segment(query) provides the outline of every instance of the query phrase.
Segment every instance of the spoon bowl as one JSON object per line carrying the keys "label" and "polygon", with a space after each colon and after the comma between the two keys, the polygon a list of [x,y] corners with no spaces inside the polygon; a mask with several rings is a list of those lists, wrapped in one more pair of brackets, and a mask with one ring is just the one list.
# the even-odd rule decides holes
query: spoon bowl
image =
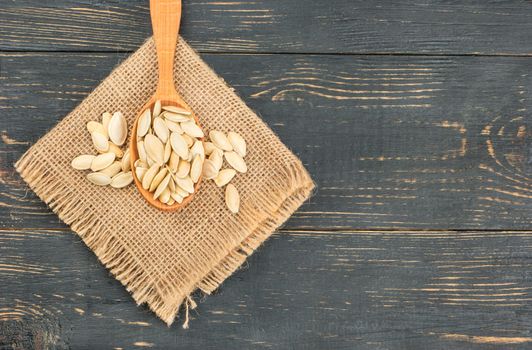
{"label": "spoon bowl", "polygon": [[[162,106],[175,106],[190,111],[195,123],[201,128],[198,118],[175,89],[173,76],[174,61],[181,15],[181,0],[150,0],[150,10],[155,44],[157,53],[158,61],[159,80],[156,92],[142,108],[135,119],[131,133],[130,150],[130,158],[132,173],[136,187],[149,204],[163,211],[176,211],[184,207],[191,202],[195,194],[201,185],[202,175],[194,185],[194,192],[185,197],[181,203],[176,202],[172,205],[168,205],[154,198],[154,194],[143,188],[141,181],[137,178],[135,170],[135,163],[139,158],[137,146],[137,132],[138,120],[148,108],[152,110],[155,103],[160,100]],[[196,138],[203,142],[203,138]]]}
{"label": "spoon bowl", "polygon": [[[147,109],[153,110],[154,105],[158,99],[163,106],[176,106],[188,110],[192,112],[192,116],[198,126],[200,125],[197,117],[187,106],[180,103],[175,100],[163,99],[159,99],[155,94],[143,107],[134,122],[131,134],[132,135],[129,146],[130,152],[130,164],[135,184],[138,190],[147,201],[151,205],[163,211],[177,211],[184,207],[191,202],[194,196],[197,192],[202,182],[202,175],[194,186],[194,192],[185,197],[181,203],[176,202],[172,205],[168,205],[154,198],[154,193],[150,192],[142,187],[142,182],[137,178],[135,170],[135,163],[139,158],[137,143],[137,128],[139,119]],[[205,138],[197,138],[203,142]]]}

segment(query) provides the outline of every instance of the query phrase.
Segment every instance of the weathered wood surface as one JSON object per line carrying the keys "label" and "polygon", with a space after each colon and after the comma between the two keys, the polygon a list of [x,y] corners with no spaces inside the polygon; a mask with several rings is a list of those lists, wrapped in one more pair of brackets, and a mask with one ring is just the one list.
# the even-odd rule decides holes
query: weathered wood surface
{"label": "weathered wood surface", "polygon": [[513,1],[379,1],[184,1],[183,35],[205,59],[302,159],[319,186],[314,197],[235,274],[210,298],[195,297],[201,301],[188,332],[174,326],[168,329],[146,307],[137,308],[124,288],[114,280],[85,246],[22,182],[11,165],[27,148],[73,108],[121,61],[149,35],[147,0],[8,1],[0,4],[0,349],[184,348],[189,349],[527,349],[532,347],[531,287],[532,225],[531,59],[531,55],[532,3]]}
{"label": "weathered wood surface", "polygon": [[[296,1],[276,0],[241,1],[193,0],[184,2],[183,34],[197,50],[213,52],[252,52],[375,53],[427,53],[531,55],[532,5],[529,1],[490,1],[478,0],[466,2],[419,0],[398,1],[382,0],[371,1],[353,0],[300,0]],[[0,50],[135,50],[150,33],[147,1],[142,0],[119,1],[115,0],[61,0],[47,1],[25,0],[5,0],[0,3]]]}
{"label": "weathered wood surface", "polygon": [[136,307],[123,287],[111,277],[79,239],[67,231],[45,230],[0,230],[0,278],[7,283],[0,283],[0,343],[15,344],[27,349],[34,345],[79,349],[139,348],[143,345],[161,349],[445,349],[527,349],[532,345],[531,318],[532,278],[530,274],[532,234],[513,232],[369,232],[288,231],[275,235],[249,260],[248,264],[225,283],[216,294],[201,301],[197,312],[192,313],[192,326],[187,332],[175,327],[168,329],[149,310]]}
{"label": "weathered wood surface", "polygon": [[[531,100],[527,96],[532,89],[532,62],[529,58],[457,57],[385,57],[262,55],[205,55],[204,59],[246,100],[302,159],[318,184],[317,194],[286,224],[289,229],[415,228],[434,229],[529,229],[532,225],[532,201],[530,123]],[[27,148],[69,111],[106,76],[120,56],[112,54],[43,53],[4,53],[0,58],[5,76],[0,105],[5,114],[2,135],[0,167],[7,170],[0,177],[0,227],[49,228],[64,227],[53,213],[33,195],[13,172],[11,165]]]}

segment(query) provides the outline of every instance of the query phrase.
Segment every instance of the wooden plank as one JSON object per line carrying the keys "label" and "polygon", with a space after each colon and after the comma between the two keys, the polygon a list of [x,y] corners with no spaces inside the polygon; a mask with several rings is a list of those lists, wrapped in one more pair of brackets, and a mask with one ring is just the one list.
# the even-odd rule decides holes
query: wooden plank
{"label": "wooden plank", "polygon": [[252,256],[246,266],[223,284],[216,294],[205,298],[196,295],[200,307],[192,313],[191,329],[181,330],[182,317],[170,330],[144,307],[137,308],[124,288],[111,277],[79,239],[67,231],[45,230],[0,230],[0,344],[15,344],[22,348],[69,348],[138,348],[142,345],[158,348],[217,349],[235,348],[256,349],[270,348],[275,349],[462,349],[529,348],[532,341],[529,330],[532,326],[532,278],[529,272],[532,247],[532,232],[318,232],[292,231],[276,234]]}
{"label": "wooden plank", "polygon": [[[288,229],[404,228],[441,229],[530,229],[532,220],[532,170],[530,166],[531,128],[528,112],[532,106],[526,95],[532,88],[532,60],[524,58],[461,57],[388,57],[262,55],[203,55],[213,67],[303,160],[318,185],[316,193],[287,224]],[[55,53],[29,54],[9,53],[0,56],[3,74],[3,86],[0,98],[2,117],[0,152],[0,227],[64,228],[57,218],[31,193],[14,172],[12,165],[26,149],[83,99],[124,55]]]}
{"label": "wooden plank", "polygon": [[[188,0],[184,2],[183,34],[197,50],[208,52],[301,52],[324,53],[411,53],[515,55],[532,55],[530,36],[532,29],[532,3],[518,0],[453,2],[444,1],[412,0],[398,2],[389,0],[365,1],[358,0],[314,1],[295,0],[289,1],[273,0],[244,1]],[[51,2],[32,0],[18,0],[0,2],[0,50],[81,50],[98,51],[135,50],[150,34],[147,0],[119,0],[58,0]]]}

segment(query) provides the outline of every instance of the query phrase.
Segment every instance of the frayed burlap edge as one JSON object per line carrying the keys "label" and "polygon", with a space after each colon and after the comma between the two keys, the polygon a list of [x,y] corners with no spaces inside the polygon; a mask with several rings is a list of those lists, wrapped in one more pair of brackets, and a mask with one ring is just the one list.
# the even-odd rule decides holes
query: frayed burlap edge
{"label": "frayed burlap edge", "polygon": [[[16,169],[34,192],[68,225],[75,231],[108,269],[126,288],[138,304],[147,303],[150,309],[168,325],[172,324],[180,308],[184,305],[186,319],[183,327],[188,328],[188,310],[196,306],[190,295],[198,289],[207,294],[211,293],[243,263],[310,195],[315,185],[299,160],[287,164],[283,171],[265,182],[266,191],[257,191],[256,195],[261,204],[261,209],[250,207],[246,211],[248,218],[257,224],[210,272],[203,276],[184,293],[173,288],[170,280],[166,283],[171,294],[163,296],[158,293],[149,281],[149,276],[116,236],[103,223],[87,203],[80,201],[75,197],[73,189],[59,179],[53,177],[50,171],[50,165],[39,153],[39,141],[23,155],[15,165]],[[243,230],[240,226],[235,222],[225,229]]]}
{"label": "frayed burlap edge", "polygon": [[[255,229],[205,276],[200,279],[186,295],[176,294],[173,300],[163,299],[147,281],[149,277],[133,257],[90,209],[84,202],[77,200],[72,190],[59,179],[47,176],[50,165],[41,160],[36,151],[31,154],[26,153],[16,164],[16,169],[34,192],[67,224],[79,235],[87,246],[92,249],[98,258],[132,295],[137,304],[148,303],[149,307],[169,326],[172,324],[181,306],[185,303],[186,311],[186,319],[183,327],[188,329],[188,309],[196,307],[190,296],[197,289],[207,294],[211,293],[243,263],[310,195],[314,187],[313,182],[301,164],[295,163],[288,167],[285,174],[280,174],[266,185],[271,189],[282,188],[293,188],[290,193],[274,190],[261,195],[262,210],[248,213],[257,223]],[[263,220],[257,220],[258,216]]]}

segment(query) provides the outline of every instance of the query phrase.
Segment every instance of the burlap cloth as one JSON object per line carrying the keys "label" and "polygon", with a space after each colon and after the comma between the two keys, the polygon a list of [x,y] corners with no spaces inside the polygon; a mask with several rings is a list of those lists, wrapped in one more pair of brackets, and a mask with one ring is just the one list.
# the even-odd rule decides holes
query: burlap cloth
{"label": "burlap cloth", "polygon": [[26,152],[16,164],[17,170],[40,198],[49,205],[58,216],[76,232],[117,279],[125,286],[138,304],[146,303],[168,326],[173,322],[181,306],[192,307],[191,293],[198,289],[208,294],[214,290],[241,265],[250,254],[309,197],[314,185],[299,159],[287,149],[270,129],[201,59],[181,38],[178,44],[174,74],[178,90],[198,116],[205,130],[237,131],[246,139],[249,151],[246,160],[249,170],[246,174],[238,174],[233,181],[241,196],[240,212],[236,215],[231,214],[224,204],[224,189],[219,188],[211,181],[205,181],[190,205],[178,213],[166,213],[149,206],[132,185],[125,189],[95,186],[85,179],[86,172],[74,170],[70,165],[72,159],[81,154],[95,154],[85,123],[100,119],[103,112],[121,111],[126,117],[130,127],[139,110],[154,92],[157,80],[155,47],[151,39],[110,74],[80,105]]}

